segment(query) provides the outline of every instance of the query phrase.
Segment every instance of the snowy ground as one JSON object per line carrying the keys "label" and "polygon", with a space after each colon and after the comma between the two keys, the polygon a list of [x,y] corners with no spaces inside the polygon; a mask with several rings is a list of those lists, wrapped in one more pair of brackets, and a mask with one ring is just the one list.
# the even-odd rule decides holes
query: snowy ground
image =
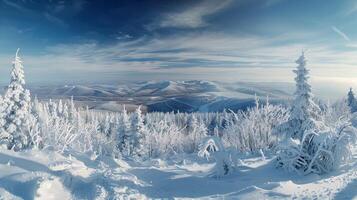
{"label": "snowy ground", "polygon": [[153,160],[139,163],[133,162],[116,161],[112,159],[103,159],[99,161],[84,155],[62,155],[52,152],[28,152],[16,153],[5,150],[0,150],[0,199],[62,199],[118,199],[185,198],[228,199],[357,199],[357,150],[354,154],[354,161],[340,170],[324,176],[313,175],[305,176],[299,176],[276,169],[272,158],[263,159],[259,157],[251,156],[242,157],[243,164],[233,173],[223,178],[218,179],[210,176],[214,163],[207,162],[193,155],[176,157],[167,162],[160,160]]}

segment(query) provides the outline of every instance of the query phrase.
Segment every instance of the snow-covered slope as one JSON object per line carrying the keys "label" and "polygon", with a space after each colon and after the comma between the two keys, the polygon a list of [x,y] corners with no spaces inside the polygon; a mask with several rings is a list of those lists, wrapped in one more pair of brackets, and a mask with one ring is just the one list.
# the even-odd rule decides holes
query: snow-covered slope
{"label": "snow-covered slope", "polygon": [[0,199],[10,200],[17,199],[57,199],[61,200],[72,199],[167,199],[179,198],[200,199],[321,199],[357,199],[357,151],[354,152],[353,162],[339,170],[323,176],[314,175],[302,176],[291,174],[275,168],[274,158],[268,155],[266,159],[252,155],[239,155],[242,164],[231,174],[218,179],[211,176],[211,171],[215,164],[198,158],[194,155],[178,155],[166,161],[158,159],[141,162],[115,160],[106,157],[96,158],[71,152],[64,155],[49,151],[32,151],[19,153],[7,150],[1,150],[0,157]]}

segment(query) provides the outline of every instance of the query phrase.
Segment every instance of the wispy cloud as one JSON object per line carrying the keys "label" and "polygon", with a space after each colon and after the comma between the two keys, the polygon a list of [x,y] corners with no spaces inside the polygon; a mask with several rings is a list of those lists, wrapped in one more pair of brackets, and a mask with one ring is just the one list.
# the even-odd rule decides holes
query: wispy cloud
{"label": "wispy cloud", "polygon": [[203,27],[209,25],[205,18],[206,17],[215,13],[216,13],[229,5],[233,0],[207,0],[192,6],[183,10],[163,14],[159,21],[149,26],[152,28],[166,27],[185,28],[194,28]]}
{"label": "wispy cloud", "polygon": [[[92,73],[99,77],[108,74],[113,74],[112,78],[120,74],[131,73],[135,76],[142,76],[138,78],[133,76],[133,80],[147,79],[151,75],[165,74],[160,77],[168,79],[193,78],[198,77],[202,79],[217,80],[276,81],[291,81],[293,76],[291,69],[295,67],[294,60],[302,49],[308,49],[308,64],[313,76],[330,77],[332,70],[337,77],[345,77],[346,71],[357,73],[355,67],[357,63],[355,57],[357,49],[348,49],[344,51],[338,51],[330,44],[308,42],[302,43],[296,42],[302,34],[284,35],[273,37],[251,36],[236,36],[219,33],[206,32],[198,34],[185,34],[156,38],[143,37],[134,39],[117,40],[116,44],[103,46],[97,43],[64,44],[46,48],[46,54],[38,55],[27,55],[24,50],[24,60],[26,69],[35,74],[45,74],[52,71],[72,74],[78,73],[81,78],[84,73]],[[9,59],[14,55],[0,57],[0,63],[10,63]],[[335,69],[337,65],[339,70]]]}
{"label": "wispy cloud", "polygon": [[[316,46],[305,44],[291,43],[295,36],[280,36],[267,38],[252,36],[240,37],[217,33],[208,33],[176,35],[158,38],[148,38],[144,37],[135,39],[118,40],[116,44],[107,46],[103,46],[96,43],[61,45],[52,46],[47,49],[47,55],[38,58],[38,62],[53,62],[47,65],[70,70],[74,68],[98,71],[104,70],[123,71],[133,70],[142,71],[152,71],[173,70],[201,68],[211,69],[246,68],[283,68],[291,66],[297,52],[304,48],[308,48],[310,51],[319,52],[325,52],[326,48],[320,45]],[[42,63],[37,66],[44,66],[44,63]],[[278,42],[282,43],[277,45]]]}
{"label": "wispy cloud", "polygon": [[52,23],[58,25],[62,27],[68,27],[68,25],[60,16],[65,16],[67,15],[72,16],[80,12],[86,4],[86,1],[83,0],[69,1],[68,2],[62,1],[52,3],[51,1],[45,6],[39,7],[38,2],[28,1],[21,1],[19,2],[7,0],[1,0],[5,5],[14,9],[28,16],[39,18],[43,18]]}
{"label": "wispy cloud", "polygon": [[335,26],[331,26],[332,30],[336,33],[342,38],[346,41],[350,41],[350,39],[346,34],[336,27]]}
{"label": "wispy cloud", "polygon": [[357,12],[357,3],[355,1],[351,1],[347,3],[346,4],[346,8],[344,9],[343,10],[341,14],[344,16],[348,16],[353,14]]}
{"label": "wispy cloud", "polygon": [[47,12],[46,12],[42,14],[45,16],[44,17],[50,22],[58,25],[64,27],[68,27],[68,26],[64,21],[57,17],[52,15]]}
{"label": "wispy cloud", "polygon": [[284,0],[265,0],[264,6],[265,6],[269,7],[277,4],[283,1]]}
{"label": "wispy cloud", "polygon": [[2,0],[5,5],[6,3],[6,5],[16,9],[21,12],[26,13],[33,13],[33,11],[21,5],[14,2],[15,1],[6,0]]}

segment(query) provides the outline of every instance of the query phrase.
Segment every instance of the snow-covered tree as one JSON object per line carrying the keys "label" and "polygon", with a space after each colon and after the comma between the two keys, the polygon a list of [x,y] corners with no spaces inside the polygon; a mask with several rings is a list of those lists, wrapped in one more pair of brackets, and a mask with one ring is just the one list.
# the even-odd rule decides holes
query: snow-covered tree
{"label": "snow-covered tree", "polygon": [[99,125],[100,131],[106,135],[106,136],[111,137],[112,133],[112,126],[113,128],[112,121],[112,116],[111,116],[107,113],[106,112],[105,119],[105,120]]}
{"label": "snow-covered tree", "polygon": [[10,83],[7,87],[4,97],[4,104],[3,121],[4,125],[1,127],[0,134],[0,139],[1,143],[5,143],[9,149],[20,150],[29,147],[33,145],[33,141],[31,141],[33,134],[37,135],[34,126],[36,126],[37,121],[34,117],[31,112],[31,101],[30,94],[29,90],[25,89],[25,79],[23,67],[21,59],[18,55],[19,48],[16,53],[15,59],[13,63],[13,68],[11,74],[11,79]]}
{"label": "snow-covered tree", "polygon": [[339,167],[351,158],[351,145],[355,143],[357,130],[351,125],[350,114],[347,110],[345,105],[337,102],[334,106],[328,105],[321,111],[317,105],[311,100],[311,89],[307,82],[307,71],[305,67],[306,62],[303,55],[296,61],[299,65],[296,71],[297,77],[295,78],[297,88],[295,94],[295,99],[292,106],[291,115],[287,124],[287,129],[288,133],[292,134],[292,138],[286,138],[278,148],[277,165],[290,171],[300,172],[304,174],[315,173],[320,174],[328,172]]}
{"label": "snow-covered tree", "polygon": [[5,120],[5,107],[6,105],[2,96],[1,94],[0,97],[0,145],[6,145],[6,148],[8,144],[7,143],[8,134],[6,133],[2,127],[4,127],[6,121]]}
{"label": "snow-covered tree", "polygon": [[76,113],[77,111],[75,107],[74,100],[73,96],[72,96],[69,103],[70,105],[68,109],[68,117],[70,121],[75,121],[76,119]]}
{"label": "snow-covered tree", "polygon": [[148,149],[144,145],[145,136],[149,133],[144,123],[144,121],[141,110],[141,106],[139,106],[133,114],[131,120],[131,126],[132,150],[131,152],[133,156],[138,157],[145,157],[147,154]]}
{"label": "snow-covered tree", "polygon": [[295,61],[298,65],[296,69],[292,71],[296,74],[295,80],[296,84],[296,89],[294,94],[295,98],[292,103],[290,116],[288,122],[284,124],[280,127],[284,133],[289,137],[296,139],[302,140],[304,136],[305,131],[313,129],[321,128],[322,124],[320,123],[321,119],[319,115],[321,111],[319,107],[313,100],[313,95],[311,92],[311,87],[308,82],[308,72],[309,72],[306,68],[306,60],[303,52],[302,55]]}
{"label": "snow-covered tree", "polygon": [[117,148],[123,155],[128,156],[131,154],[131,127],[130,120],[129,116],[125,107],[125,105],[123,105],[123,110],[121,114],[120,121],[118,127],[117,140],[116,138],[117,144]]}
{"label": "snow-covered tree", "polygon": [[352,113],[357,112],[357,100],[355,98],[354,94],[352,90],[352,89],[351,87],[348,93],[347,103],[350,108],[350,109]]}

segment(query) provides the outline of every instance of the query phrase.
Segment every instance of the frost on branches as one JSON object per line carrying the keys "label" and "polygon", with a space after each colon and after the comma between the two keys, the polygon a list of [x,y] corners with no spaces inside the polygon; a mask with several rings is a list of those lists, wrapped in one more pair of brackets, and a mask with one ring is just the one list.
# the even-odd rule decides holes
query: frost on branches
{"label": "frost on branches", "polygon": [[204,139],[202,143],[199,145],[199,149],[198,156],[200,157],[204,157],[208,160],[209,160],[214,152],[220,151],[224,151],[224,147],[222,143],[220,138],[216,136],[212,136]]}
{"label": "frost on branches", "polygon": [[356,136],[357,130],[349,124],[345,124],[333,129],[328,129],[325,131],[318,132],[310,131],[306,133],[302,141],[296,140],[290,138],[280,148],[277,160],[277,166],[284,168],[289,171],[293,171],[304,174],[314,173],[319,174],[326,173],[339,168],[342,165],[346,163],[350,160],[352,155],[351,151],[351,147],[356,141]]}
{"label": "frost on branches", "polygon": [[190,141],[192,141],[186,145],[188,145],[189,152],[194,153],[192,152],[197,152],[198,149],[197,148],[202,139],[206,137],[207,135],[207,128],[205,124],[198,120],[196,116],[194,115],[190,115],[187,121],[187,126],[188,136],[190,137]]}
{"label": "frost on branches", "polygon": [[11,74],[11,79],[10,83],[7,88],[4,96],[2,106],[2,110],[0,134],[0,142],[5,145],[10,149],[19,150],[23,149],[28,148],[35,145],[40,147],[40,138],[39,131],[37,123],[37,119],[32,115],[31,110],[31,101],[30,94],[29,90],[25,89],[25,79],[22,62],[18,54],[19,50],[17,50]]}
{"label": "frost on branches", "polygon": [[227,175],[233,171],[237,164],[237,156],[230,151],[227,151],[224,147],[220,138],[216,136],[211,136],[206,138],[205,138],[200,145],[200,149],[198,153],[199,158],[200,157],[205,157],[208,161],[212,156],[215,162],[215,167],[214,167],[212,176],[218,178]]}
{"label": "frost on branches", "polygon": [[256,104],[253,108],[249,108],[245,111],[240,111],[236,113],[232,112],[233,118],[226,117],[228,121],[227,124],[228,124],[223,133],[223,141],[226,146],[234,147],[237,150],[241,151],[256,152],[262,149],[264,150],[275,147],[278,143],[280,139],[279,135],[273,132],[277,127],[284,123],[288,120],[289,114],[288,109],[280,105],[274,105],[270,104],[268,98],[267,99],[265,104],[260,105],[258,98],[256,98]]}

